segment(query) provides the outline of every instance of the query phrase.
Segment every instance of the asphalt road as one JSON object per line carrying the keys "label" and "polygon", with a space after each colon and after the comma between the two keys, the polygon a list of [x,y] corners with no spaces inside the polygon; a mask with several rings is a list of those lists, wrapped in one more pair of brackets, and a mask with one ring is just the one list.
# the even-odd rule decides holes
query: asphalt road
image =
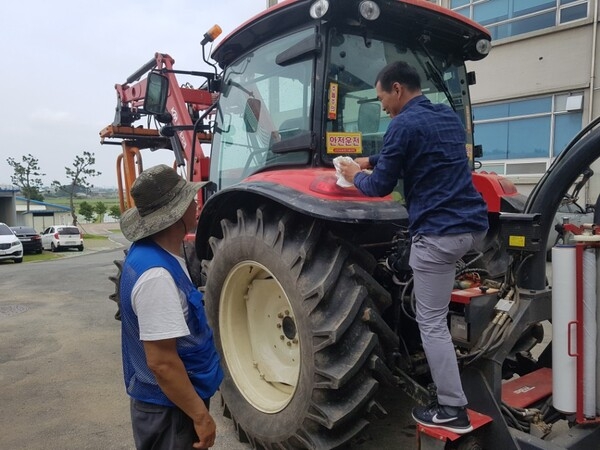
{"label": "asphalt road", "polygon": [[[123,258],[122,248],[89,240],[83,252],[70,252],[62,258],[46,262],[15,264],[11,262],[0,264],[0,425],[0,450],[39,449],[133,449],[127,397],[124,391],[121,368],[119,323],[113,317],[116,307],[107,297],[115,288],[107,277],[117,272],[112,260]],[[388,416],[374,422],[351,448],[359,450],[416,448],[415,427],[408,413],[413,402],[397,390],[381,390],[381,401],[388,411]],[[230,420],[223,418],[218,394],[210,406],[218,426],[218,435],[214,449],[243,450],[251,447],[237,441]],[[111,239],[125,243],[121,234],[111,234]]]}

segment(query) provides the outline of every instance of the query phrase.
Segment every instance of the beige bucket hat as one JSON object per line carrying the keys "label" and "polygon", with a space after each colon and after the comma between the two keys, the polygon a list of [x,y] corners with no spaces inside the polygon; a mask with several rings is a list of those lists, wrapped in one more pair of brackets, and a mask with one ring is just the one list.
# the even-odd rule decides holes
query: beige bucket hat
{"label": "beige bucket hat", "polygon": [[120,227],[124,235],[129,241],[134,242],[154,234],[167,228],[181,219],[192,201],[196,196],[198,191],[209,182],[189,182],[179,176],[175,170],[165,164],[155,166],[143,171],[132,185],[131,194],[136,206],[125,211],[120,221]]}

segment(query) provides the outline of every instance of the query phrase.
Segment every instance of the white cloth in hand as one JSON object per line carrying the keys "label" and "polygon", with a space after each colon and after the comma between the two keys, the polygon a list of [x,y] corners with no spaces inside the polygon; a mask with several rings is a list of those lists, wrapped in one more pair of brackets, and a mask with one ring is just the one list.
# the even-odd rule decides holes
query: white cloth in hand
{"label": "white cloth in hand", "polygon": [[346,180],[342,175],[340,169],[340,161],[353,164],[359,167],[358,163],[355,162],[351,157],[347,156],[339,156],[333,159],[333,163],[336,170],[337,181],[336,184],[341,187],[352,187],[353,183]]}

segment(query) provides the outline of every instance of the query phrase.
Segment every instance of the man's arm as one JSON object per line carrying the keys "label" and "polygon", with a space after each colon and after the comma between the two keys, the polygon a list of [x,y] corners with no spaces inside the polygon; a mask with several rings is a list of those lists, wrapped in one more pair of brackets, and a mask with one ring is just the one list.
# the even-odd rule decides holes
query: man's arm
{"label": "man's arm", "polygon": [[196,392],[189,378],[182,361],[177,353],[176,344],[176,339],[167,339],[154,341],[143,341],[145,353],[148,365],[156,378],[161,389],[166,396],[192,419],[200,442],[194,443],[194,448],[208,448],[214,445],[216,434],[216,425],[203,401]]}
{"label": "man's arm", "polygon": [[349,181],[351,180],[357,189],[367,196],[384,196],[391,193],[402,176],[403,172],[403,168],[404,154],[409,145],[409,127],[402,126],[395,122],[392,122],[384,136],[383,146],[380,153],[363,159],[368,159],[368,164],[373,166],[373,171],[370,175],[362,171],[357,171],[353,173],[349,173]]}

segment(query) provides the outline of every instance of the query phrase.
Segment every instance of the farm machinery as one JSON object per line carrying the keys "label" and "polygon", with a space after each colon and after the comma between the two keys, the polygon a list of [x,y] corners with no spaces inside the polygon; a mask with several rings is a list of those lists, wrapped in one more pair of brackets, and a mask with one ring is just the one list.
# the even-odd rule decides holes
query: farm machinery
{"label": "farm machinery", "polygon": [[[233,420],[238,437],[258,449],[330,449],[349,445],[383,409],[377,395],[382,384],[403,390],[420,403],[431,401],[431,380],[418,333],[408,256],[410,244],[401,180],[391,196],[369,199],[355,189],[337,186],[333,159],[338,156],[366,156],[379,151],[389,119],[378,104],[373,84],[378,71],[389,62],[403,60],[419,70],[424,95],[434,102],[450,105],[465,125],[467,157],[473,162],[481,150],[474,142],[469,86],[477,81],[464,62],[484,59],[491,47],[488,30],[456,13],[421,0],[285,0],[254,17],[223,39],[208,58],[204,46],[215,39],[219,29],[210,29],[202,39],[203,59],[212,68],[207,71],[176,70],[171,55],[159,53],[117,87],[117,104],[114,122],[100,132],[103,143],[121,145],[116,171],[123,210],[134,205],[128,191],[143,167],[142,149],[162,150],[189,181],[210,181],[199,194],[198,229],[184,243],[192,280],[204,291],[206,307],[226,374],[220,389],[226,415]],[[595,268],[595,227],[569,229],[552,260],[560,274],[551,286],[547,277],[546,241],[562,198],[600,155],[600,135],[593,122],[559,156],[528,198],[521,195],[509,180],[496,174],[473,171],[473,183],[487,203],[490,228],[482,251],[469,253],[457,265],[456,288],[451,296],[448,319],[475,430],[463,437],[439,430],[417,427],[421,448],[550,449],[599,447],[598,409],[595,296],[589,287]],[[393,273],[384,263],[391,254],[401,255],[401,262]],[[198,79],[197,85],[177,81],[183,76]]]}

